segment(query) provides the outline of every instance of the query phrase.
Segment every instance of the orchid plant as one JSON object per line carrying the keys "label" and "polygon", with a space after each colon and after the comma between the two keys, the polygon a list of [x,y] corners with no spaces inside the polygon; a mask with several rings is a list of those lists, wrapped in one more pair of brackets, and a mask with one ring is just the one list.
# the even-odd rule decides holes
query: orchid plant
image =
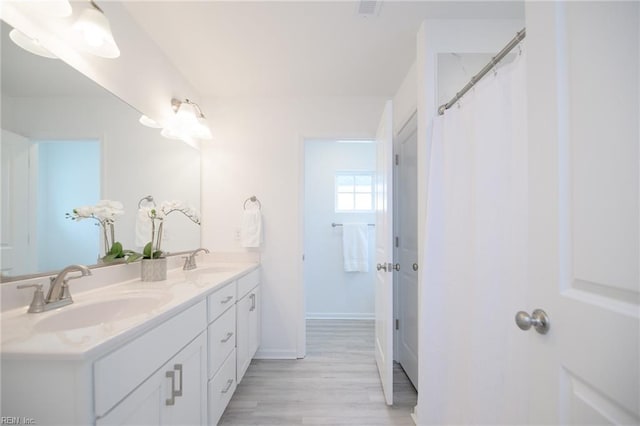
{"label": "orchid plant", "polygon": [[193,208],[180,201],[165,201],[157,208],[149,208],[147,213],[151,222],[151,241],[146,244],[143,250],[143,258],[148,259],[162,258],[164,254],[161,249],[162,238],[165,218],[170,214],[174,212],[179,212],[183,214],[193,222],[200,225],[200,220],[199,213]]}
{"label": "orchid plant", "polygon": [[66,213],[65,216],[70,219],[76,221],[80,221],[86,219],[91,219],[97,221],[96,225],[101,227],[103,235],[103,239],[105,254],[101,259],[105,262],[110,262],[122,258],[126,259],[127,263],[139,259],[142,255],[131,250],[125,250],[120,242],[115,241],[115,237],[114,224],[117,217],[123,215],[124,211],[122,203],[110,200],[101,200],[94,206],[83,206],[74,208],[72,213]]}

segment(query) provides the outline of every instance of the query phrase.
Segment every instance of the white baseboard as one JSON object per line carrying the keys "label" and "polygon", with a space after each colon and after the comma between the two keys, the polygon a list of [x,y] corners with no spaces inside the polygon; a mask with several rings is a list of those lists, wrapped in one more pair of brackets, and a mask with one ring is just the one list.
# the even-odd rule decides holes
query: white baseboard
{"label": "white baseboard", "polygon": [[306,313],[306,319],[338,319],[361,320],[375,320],[375,313]]}
{"label": "white baseboard", "polygon": [[290,351],[292,350],[265,350],[259,349],[255,355],[254,354],[254,359],[298,359],[296,350]]}

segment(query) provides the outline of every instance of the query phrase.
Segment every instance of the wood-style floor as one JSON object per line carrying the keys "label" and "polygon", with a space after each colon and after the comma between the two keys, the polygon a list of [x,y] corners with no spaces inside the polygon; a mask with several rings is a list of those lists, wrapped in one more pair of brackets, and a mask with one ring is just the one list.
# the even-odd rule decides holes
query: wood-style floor
{"label": "wood-style floor", "polygon": [[374,357],[374,336],[373,321],[353,320],[307,320],[307,357],[300,360],[253,360],[219,423],[224,426],[239,425],[360,425],[365,426],[392,425],[413,426],[410,414],[416,404],[417,393],[400,367],[396,365],[394,372],[394,405],[389,407],[385,404]]}

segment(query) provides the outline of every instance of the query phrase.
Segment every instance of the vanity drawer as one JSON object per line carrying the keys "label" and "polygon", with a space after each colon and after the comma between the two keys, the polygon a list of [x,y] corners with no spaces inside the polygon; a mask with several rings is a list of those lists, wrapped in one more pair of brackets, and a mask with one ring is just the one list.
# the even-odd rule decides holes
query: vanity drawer
{"label": "vanity drawer", "polygon": [[207,300],[208,306],[208,322],[211,323],[229,308],[235,305],[236,297],[236,282],[234,281],[224,287],[215,291],[215,292],[208,296]]}
{"label": "vanity drawer", "polygon": [[235,351],[234,349],[231,354],[228,356],[220,370],[216,374],[208,383],[208,404],[209,424],[217,424],[232,396],[235,391],[237,384],[235,378],[235,366],[236,362]]}
{"label": "vanity drawer", "polygon": [[98,417],[103,415],[130,392],[143,382],[198,335],[206,329],[206,304],[204,300],[180,313],[94,363],[94,385],[95,413]]}
{"label": "vanity drawer", "polygon": [[260,269],[258,268],[247,274],[241,277],[237,281],[237,299],[239,300],[259,284],[260,280]]}
{"label": "vanity drawer", "polygon": [[213,377],[225,360],[235,347],[236,341],[236,309],[235,304],[231,309],[227,310],[224,314],[208,326],[208,340],[209,378]]}

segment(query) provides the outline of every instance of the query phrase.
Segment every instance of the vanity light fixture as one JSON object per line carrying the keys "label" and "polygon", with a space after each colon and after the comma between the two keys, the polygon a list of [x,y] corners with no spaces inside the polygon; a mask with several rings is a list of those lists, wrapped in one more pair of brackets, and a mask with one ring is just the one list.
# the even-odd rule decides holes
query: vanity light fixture
{"label": "vanity light fixture", "polygon": [[167,126],[165,126],[161,134],[166,137],[186,140],[187,139],[202,139],[209,140],[213,138],[210,130],[206,122],[206,118],[203,113],[199,105],[187,99],[183,101],[173,98],[171,101],[172,108],[175,114],[171,119]]}
{"label": "vanity light fixture", "polygon": [[150,118],[143,114],[139,119],[139,122],[145,126],[152,128],[162,128],[162,126],[154,120]]}
{"label": "vanity light fixture", "polygon": [[38,39],[31,38],[26,35],[20,31],[14,28],[10,31],[9,36],[12,41],[17,45],[23,49],[33,54],[44,57],[57,59],[57,56],[52,53],[47,49],[41,45]]}
{"label": "vanity light fixture", "polygon": [[42,12],[55,17],[60,17],[62,18],[70,16],[72,13],[72,8],[69,0],[48,0],[44,1],[38,1],[33,4]]}
{"label": "vanity light fixture", "polygon": [[96,4],[93,0],[89,0],[90,5],[83,10],[73,25],[72,29],[82,35],[83,45],[84,49],[97,56],[108,58],[116,58],[120,56],[120,51],[114,39],[111,31],[109,22],[103,11]]}

